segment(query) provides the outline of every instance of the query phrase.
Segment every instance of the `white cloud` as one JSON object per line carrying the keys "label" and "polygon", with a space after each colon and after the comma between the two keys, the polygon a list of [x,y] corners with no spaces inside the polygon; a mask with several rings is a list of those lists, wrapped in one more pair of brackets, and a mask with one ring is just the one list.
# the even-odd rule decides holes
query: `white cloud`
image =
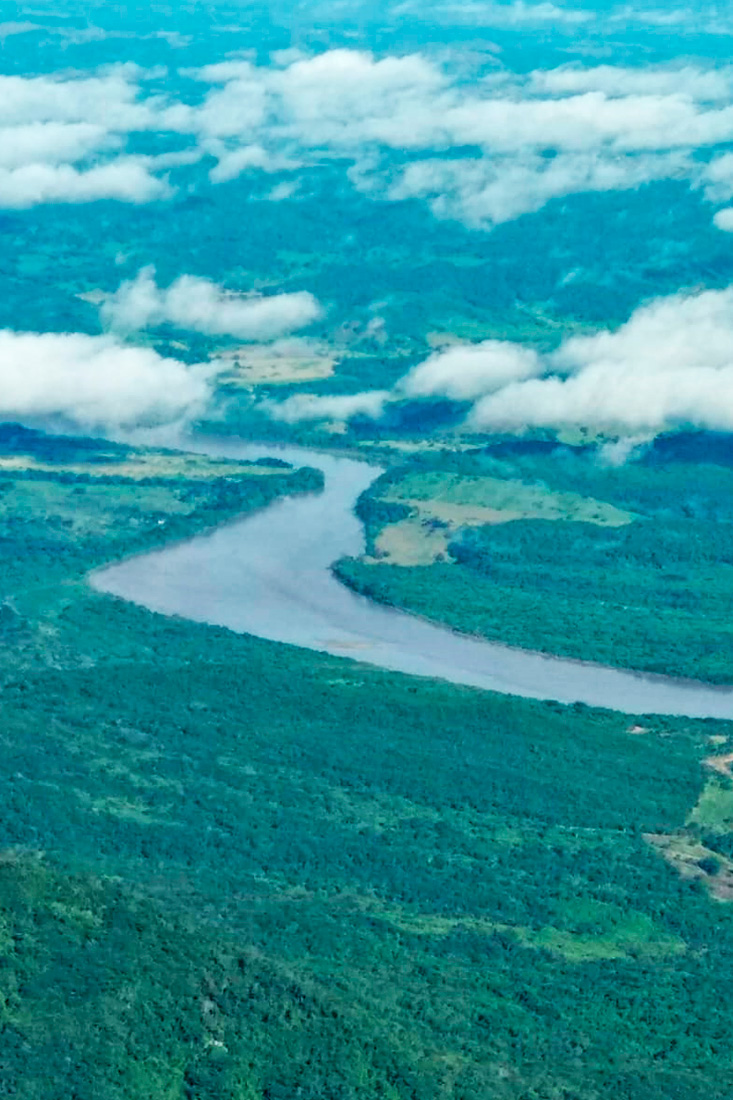
{"label": "white cloud", "polygon": [[[559,155],[551,158],[530,154],[477,159],[412,161],[388,191],[388,197],[395,200],[414,198],[426,199],[437,216],[457,219],[473,226],[489,226],[511,220],[525,213],[539,210],[551,199],[574,193],[631,189],[653,180],[683,176],[690,170],[685,158],[678,153],[640,156],[628,161],[622,158],[603,158],[585,152]],[[358,178],[354,182],[363,186]],[[372,181],[367,177],[367,187]]]}
{"label": "white cloud", "polygon": [[140,74],[136,67],[120,65],[100,74],[83,76],[59,74],[35,77],[0,75],[0,125],[6,126],[48,122],[76,122],[95,123],[110,132],[128,132],[134,129],[149,129],[157,122],[162,103],[140,101],[138,79]]}
{"label": "white cloud", "polygon": [[600,91],[589,91],[557,98],[529,98],[517,100],[499,96],[479,100],[472,98],[449,110],[442,123],[453,144],[474,144],[493,151],[520,151],[528,148],[573,151],[609,149],[616,152],[652,151],[713,145],[733,138],[733,105],[705,109],[683,94],[649,94],[609,95]]}
{"label": "white cloud", "polygon": [[[319,162],[326,156],[349,158],[351,180],[375,198],[427,200],[436,213],[485,227],[540,208],[554,197],[587,191],[630,189],[655,179],[682,178],[695,185],[703,181],[711,198],[715,169],[708,179],[695,151],[733,140],[733,69],[688,64],[660,66],[568,66],[521,75],[500,71],[471,83],[421,54],[379,58],[362,51],[336,49],[312,57],[288,56],[265,68],[243,58],[200,69],[195,76],[213,87],[198,107],[191,107],[181,126],[198,134],[201,145],[220,160],[210,175],[214,182],[233,178],[242,171],[276,171]],[[524,6],[502,5],[522,18],[528,13]],[[174,126],[177,108],[169,104],[164,115]],[[405,153],[424,153],[408,161]]]}
{"label": "white cloud", "polygon": [[700,175],[700,183],[704,186],[706,195],[711,201],[725,201],[733,197],[733,154],[725,153],[714,158],[702,168]]}
{"label": "white cloud", "polygon": [[107,324],[116,329],[129,332],[168,323],[180,328],[212,335],[226,335],[253,341],[268,341],[306,327],[321,316],[322,310],[316,299],[308,291],[267,296],[233,294],[209,280],[188,275],[182,276],[165,289],[156,285],[153,269],[142,270],[135,280],[124,283],[102,306],[102,315]]}
{"label": "white cloud", "polygon": [[[575,8],[564,8],[550,2],[526,3],[522,0],[515,0],[511,3],[489,3],[485,5],[473,5],[475,14],[485,26],[523,26],[540,24],[569,25],[573,27],[594,21],[593,12]],[[460,9],[460,5],[455,5],[453,10]]]}
{"label": "white cloud", "polygon": [[691,65],[630,67],[605,65],[587,68],[575,64],[551,70],[531,72],[530,89],[537,94],[562,95],[574,95],[596,91],[612,97],[622,97],[631,95],[678,96],[682,95],[699,102],[729,101],[733,87],[733,71],[729,66],[719,69],[701,69]]}
{"label": "white cloud", "polygon": [[504,341],[486,341],[478,345],[453,347],[436,354],[408,373],[391,391],[370,391],[352,395],[297,394],[280,403],[262,403],[271,417],[288,422],[311,420],[345,421],[359,414],[378,419],[390,402],[439,396],[475,402],[466,424],[470,431],[514,431],[584,427],[614,435],[624,441],[604,455],[607,461],[618,462],[642,442],[662,431],[686,427],[733,431],[733,288],[660,298],[639,309],[619,330],[569,338],[553,353],[542,355],[522,345]]}
{"label": "white cloud", "polygon": [[458,23],[469,23],[474,26],[505,27],[526,27],[548,25],[576,27],[591,22],[596,18],[594,12],[576,8],[564,8],[548,1],[532,3],[518,0],[508,3],[478,3],[473,0],[427,6],[423,0],[415,0],[400,5],[397,11],[431,19],[438,17],[445,21],[454,21]]}
{"label": "white cloud", "polygon": [[715,226],[722,231],[727,232],[733,232],[733,207],[729,207],[717,211],[713,219]]}
{"label": "white cloud", "polygon": [[370,141],[393,147],[418,147],[441,131],[434,112],[447,81],[443,71],[418,54],[378,59],[363,51],[336,49],[308,58],[297,58],[285,67],[257,67],[246,61],[228,62],[198,70],[198,79],[214,84],[224,84],[210,92],[191,123],[203,137],[239,137],[247,144],[266,139],[277,143],[281,152],[283,142],[304,149],[328,148],[351,151]]}
{"label": "white cloud", "polygon": [[570,424],[629,433],[654,432],[686,426],[719,430],[733,430],[733,287],[722,291],[708,291],[692,296],[678,295],[658,300],[638,310],[618,331],[570,339],[546,360],[547,377],[515,383],[477,402],[470,423],[477,429],[522,430],[529,427],[559,428]]}
{"label": "white cloud", "polygon": [[59,416],[87,429],[126,428],[183,421],[201,412],[209,396],[210,366],[188,367],[174,360],[160,357],[153,350],[127,346],[110,336],[96,337],[80,334],[51,334],[21,333],[0,330],[0,418],[21,419]]}
{"label": "white cloud", "polygon": [[117,66],[94,75],[56,74],[40,77],[0,76],[0,202],[1,206],[21,208],[48,202],[86,202],[104,198],[141,203],[165,197],[169,190],[165,180],[153,174],[166,166],[152,158],[125,156],[123,150],[127,134],[133,130],[162,129],[181,122],[183,108],[171,107],[156,99],[140,99],[139,72],[135,66]]}
{"label": "white cloud", "polygon": [[236,178],[248,171],[261,171],[267,173],[275,173],[298,168],[300,163],[268,151],[259,144],[247,145],[228,151],[221,143],[213,142],[207,145],[206,152],[218,157],[218,162],[208,175],[213,183],[222,183]]}
{"label": "white cloud", "polygon": [[205,138],[228,138],[235,137],[251,142],[268,120],[267,70],[258,69],[248,62],[232,62],[206,67],[198,72],[198,78],[207,83],[224,85],[209,92],[202,105],[190,112],[189,127]]}
{"label": "white cloud", "polygon": [[410,398],[444,396],[457,400],[473,400],[483,395],[497,391],[513,381],[522,380],[541,373],[543,369],[540,358],[535,351],[506,341],[489,340],[475,345],[460,345],[434,355],[413,369],[399,384],[398,391]]}
{"label": "white cloud", "polygon": [[623,27],[635,23],[644,26],[667,29],[674,28],[694,30],[698,33],[718,35],[730,33],[730,23],[717,6],[709,7],[683,8],[671,9],[662,7],[654,9],[644,8],[634,8],[628,6],[611,11],[608,16],[608,24],[612,28],[616,25]]}
{"label": "white cloud", "polygon": [[[392,390],[367,391],[348,395],[332,395],[296,394],[281,402],[267,401],[261,405],[273,419],[294,423],[304,421],[347,421],[358,415],[379,420],[389,402],[410,399],[415,400],[440,396],[462,401],[473,400],[502,388],[512,381],[529,378],[543,370],[541,359],[534,351],[508,342],[490,340],[479,344],[456,346],[434,355],[410,371]],[[380,318],[375,318],[376,328],[383,323]]]}
{"label": "white cloud", "polygon": [[300,189],[300,181],[295,178],[290,180],[285,180],[275,185],[265,198],[272,202],[282,202],[287,200],[294,196]]}
{"label": "white cloud", "polygon": [[24,208],[38,204],[62,202],[83,203],[104,199],[113,199],[134,203],[144,203],[166,197],[168,190],[166,183],[151,175],[143,162],[135,158],[120,158],[82,171],[68,164],[33,163],[11,169],[0,168],[0,207]]}
{"label": "white cloud", "polygon": [[93,123],[36,122],[12,127],[0,127],[0,167],[13,168],[36,163],[57,165],[66,162],[77,162],[92,152],[113,143],[105,128]]}
{"label": "white cloud", "polygon": [[649,435],[645,433],[640,435],[624,435],[617,439],[605,441],[598,450],[598,459],[603,464],[616,467],[625,465],[631,459],[640,457],[648,448],[650,441]]}
{"label": "white cloud", "polygon": [[425,97],[431,100],[445,87],[446,80],[441,70],[419,54],[377,59],[369,53],[343,49],[335,49],[311,58],[299,59],[284,69],[272,71],[268,84],[283,105],[286,125],[290,123],[295,129],[317,143],[325,141],[348,145],[352,142],[351,127],[355,128],[360,141],[374,134],[388,143],[391,122],[401,131],[400,123],[408,114],[412,119],[423,110]]}
{"label": "white cloud", "polygon": [[0,40],[15,36],[24,34],[43,29],[39,25],[26,21],[8,21],[0,23]]}
{"label": "white cloud", "polygon": [[[649,181],[674,177],[702,187],[711,201],[727,201],[733,194],[732,154],[715,157],[707,167],[698,152],[733,141],[733,68],[689,63],[661,66],[569,66],[517,75],[502,69],[473,81],[424,55],[383,56],[342,48],[307,56],[288,50],[264,66],[244,57],[206,66],[191,73],[202,87],[200,102],[184,103],[146,92],[151,75],[129,64],[85,74],[71,73],[32,77],[0,76],[0,168],[34,171],[27,201],[84,201],[99,194],[97,170],[108,169],[109,196],[150,202],[166,190],[160,175],[168,164],[185,164],[206,153],[217,158],[209,177],[214,184],[234,179],[244,172],[282,173],[340,158],[349,162],[352,180],[375,198],[394,200],[412,197],[429,202],[436,214],[484,227],[536,210],[555,197],[587,191],[631,189]],[[198,149],[141,158],[124,157],[127,135],[140,131],[189,135]],[[482,4],[481,8],[515,20],[579,19],[583,12],[547,4]],[[0,201],[20,205],[18,179],[3,178]],[[38,166],[59,168],[60,176]]]}
{"label": "white cloud", "polygon": [[343,422],[359,415],[377,420],[382,414],[386,403],[392,396],[389,391],[369,391],[351,395],[332,395],[321,396],[310,394],[296,394],[279,403],[268,401],[262,402],[261,406],[273,419],[291,423],[307,421],[328,421]]}
{"label": "white cloud", "polygon": [[409,14],[414,17],[450,25],[491,26],[504,29],[541,27],[554,31],[576,33],[586,25],[595,32],[622,32],[628,28],[644,27],[686,30],[715,35],[731,33],[731,20],[725,9],[717,5],[691,8],[640,8],[629,5],[592,10],[574,6],[561,6],[545,0],[483,3],[478,0],[456,0],[430,4],[423,0],[404,0],[394,10],[396,14]]}

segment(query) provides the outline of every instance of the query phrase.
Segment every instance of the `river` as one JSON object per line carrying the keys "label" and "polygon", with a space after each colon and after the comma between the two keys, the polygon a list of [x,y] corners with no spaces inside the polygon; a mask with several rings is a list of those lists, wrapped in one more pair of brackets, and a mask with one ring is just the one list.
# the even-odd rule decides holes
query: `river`
{"label": "river", "polygon": [[634,714],[651,713],[733,719],[733,689],[646,675],[531,652],[465,636],[402,612],[384,607],[350,591],[334,578],[329,566],[340,557],[360,555],[364,545],[363,529],[353,510],[359,495],[382,471],[361,461],[294,447],[283,448],[210,438],[187,440],[181,446],[209,455],[251,459],[275,454],[296,465],[319,467],[325,474],[324,493],[282,499],[258,513],[188,541],[141,555],[96,572],[91,578],[94,588],[167,615],[174,615],[419,676],[427,676],[507,694],[566,703],[579,702]]}

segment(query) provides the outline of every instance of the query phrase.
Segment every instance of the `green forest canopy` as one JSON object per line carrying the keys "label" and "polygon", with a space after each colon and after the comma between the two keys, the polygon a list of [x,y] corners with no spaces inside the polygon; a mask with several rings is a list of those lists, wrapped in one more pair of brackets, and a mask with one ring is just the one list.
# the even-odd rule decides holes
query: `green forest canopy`
{"label": "green forest canopy", "polygon": [[[65,520],[66,471],[6,471],[0,526],[4,587],[0,788],[2,801],[0,1067],[13,1095],[130,1098],[355,1098],[614,1097],[645,1100],[731,1094],[729,909],[711,894],[729,875],[725,814],[712,821],[710,793],[700,822],[693,820],[704,785],[726,786],[701,760],[731,746],[726,723],[650,718],[635,726],[624,715],[512,699],[404,676],[152,614],[93,593],[81,580],[81,569],[160,539],[162,509],[178,534],[216,516],[216,478],[187,517],[177,510],[193,486],[183,478],[165,488],[134,483],[121,509],[107,476],[94,475],[91,461],[71,526]],[[242,474],[238,507],[247,507],[246,488],[265,479]],[[23,519],[11,508],[15,492],[23,495]],[[288,490],[296,474],[272,474]]]}

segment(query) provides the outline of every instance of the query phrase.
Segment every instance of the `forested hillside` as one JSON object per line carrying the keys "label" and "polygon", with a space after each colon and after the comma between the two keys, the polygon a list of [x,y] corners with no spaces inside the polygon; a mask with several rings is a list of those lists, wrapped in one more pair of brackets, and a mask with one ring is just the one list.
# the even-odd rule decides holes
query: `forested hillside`
{"label": "forested hillside", "polygon": [[[137,521],[158,523],[163,503],[135,483],[136,518],[98,524],[104,479],[88,468],[71,527],[59,526],[48,503],[53,479],[7,470],[2,550],[8,563],[18,560],[20,544],[38,548],[27,571],[4,571],[0,780],[3,860],[0,875],[3,939],[0,1063],[8,1096],[94,1098],[319,1099],[464,1100],[613,1096],[625,1100],[727,1098],[733,1086],[729,1005],[731,917],[726,901],[733,879],[726,847],[731,809],[726,776],[702,761],[733,749],[727,724],[650,718],[634,725],[622,715],[527,702],[405,677],[144,612],[96,594],[79,582],[80,548],[99,559],[141,544]],[[10,507],[14,492],[23,492],[23,524]],[[94,518],[95,543],[82,541]]]}

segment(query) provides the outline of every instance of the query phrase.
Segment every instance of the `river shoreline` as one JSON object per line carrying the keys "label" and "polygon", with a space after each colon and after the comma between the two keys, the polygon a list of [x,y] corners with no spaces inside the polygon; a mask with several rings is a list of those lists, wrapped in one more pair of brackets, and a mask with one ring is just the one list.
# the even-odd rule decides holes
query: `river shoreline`
{"label": "river shoreline", "polygon": [[295,447],[242,443],[228,438],[181,440],[180,447],[214,456],[249,458],[275,454],[297,465],[319,468],[325,476],[324,492],[280,499],[264,509],[209,532],[149,552],[97,571],[90,578],[94,588],[160,612],[214,625],[419,676],[436,677],[467,686],[566,704],[581,703],[636,715],[655,714],[733,719],[733,687],[673,678],[521,649],[467,634],[377,602],[352,590],[335,577],[332,566],[341,558],[359,556],[364,546],[364,530],[353,510],[359,495],[381,474],[381,468],[356,459]]}

